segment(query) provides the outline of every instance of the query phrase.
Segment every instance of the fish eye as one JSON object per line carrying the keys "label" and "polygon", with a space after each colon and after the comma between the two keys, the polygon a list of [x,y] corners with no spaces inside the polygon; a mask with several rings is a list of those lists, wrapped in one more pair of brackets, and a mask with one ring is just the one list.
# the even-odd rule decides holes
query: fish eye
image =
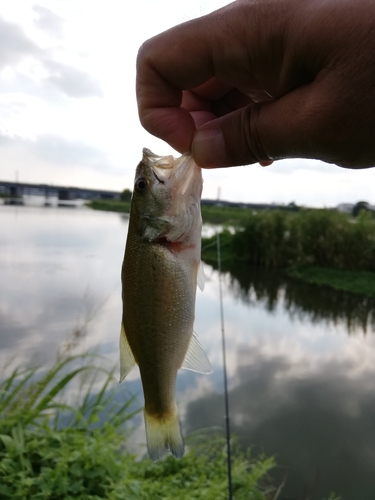
{"label": "fish eye", "polygon": [[136,182],[136,186],[135,184],[136,189],[140,192],[142,192],[146,189],[148,184],[147,185],[147,180],[144,178],[139,178]]}

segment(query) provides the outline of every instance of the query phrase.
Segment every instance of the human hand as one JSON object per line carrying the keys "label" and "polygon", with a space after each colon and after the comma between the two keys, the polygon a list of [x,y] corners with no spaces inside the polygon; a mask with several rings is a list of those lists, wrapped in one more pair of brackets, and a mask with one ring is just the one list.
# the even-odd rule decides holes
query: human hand
{"label": "human hand", "polygon": [[266,164],[281,158],[313,158],[351,168],[362,168],[375,165],[375,2],[371,0],[244,0],[235,2],[208,15],[177,26],[147,41],[140,49],[137,62],[137,99],[141,123],[151,133],[164,140],[181,153],[190,149],[197,164],[203,167],[221,167],[259,162]]}

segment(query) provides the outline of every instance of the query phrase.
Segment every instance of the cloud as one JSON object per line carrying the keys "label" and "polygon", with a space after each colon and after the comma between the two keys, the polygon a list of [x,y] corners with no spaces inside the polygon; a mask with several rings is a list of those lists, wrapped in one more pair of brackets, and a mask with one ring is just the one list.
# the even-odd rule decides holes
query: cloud
{"label": "cloud", "polygon": [[44,135],[37,138],[37,140],[29,145],[33,152],[42,158],[60,165],[78,164],[84,166],[89,166],[96,168],[110,167],[106,153],[101,150],[81,141],[72,141],[59,136],[49,135]]}
{"label": "cloud", "polygon": [[43,51],[29,38],[26,35],[20,26],[14,23],[9,22],[0,17],[0,68],[4,68],[8,65],[14,65],[27,56],[39,57]]}
{"label": "cloud", "polygon": [[45,161],[52,166],[59,167],[90,167],[94,169],[106,169],[107,171],[116,170],[105,152],[91,145],[79,140],[70,140],[61,136],[49,134],[37,136],[35,140],[26,139],[19,137],[11,137],[0,134],[0,148],[7,148],[22,151],[25,157],[31,158],[35,157]]}
{"label": "cloud", "polygon": [[55,38],[62,39],[63,37],[63,29],[65,20],[45,7],[38,5],[33,5],[33,10],[40,16],[33,22],[37,27],[46,32],[51,36]]}
{"label": "cloud", "polygon": [[[31,83],[35,78],[36,62],[41,66],[38,72],[40,82],[34,83],[34,88],[31,93],[39,91],[38,83],[43,82],[54,87],[69,97],[80,98],[95,96],[102,97],[103,93],[98,81],[83,70],[73,65],[61,62],[56,59],[56,54],[53,48],[42,49],[26,35],[22,28],[18,25],[0,18],[0,69],[10,66],[14,72],[12,79],[13,83],[20,75]],[[55,36],[62,36],[62,19],[46,9],[36,5],[34,9],[42,15],[36,23],[42,26],[48,33],[53,32]],[[32,61],[21,68],[16,66],[27,58]]]}
{"label": "cloud", "polygon": [[67,65],[51,59],[44,62],[44,66],[50,74],[46,78],[46,82],[55,86],[69,97],[79,98],[93,96],[103,97],[103,93],[97,81],[94,79],[87,73],[73,66]]}

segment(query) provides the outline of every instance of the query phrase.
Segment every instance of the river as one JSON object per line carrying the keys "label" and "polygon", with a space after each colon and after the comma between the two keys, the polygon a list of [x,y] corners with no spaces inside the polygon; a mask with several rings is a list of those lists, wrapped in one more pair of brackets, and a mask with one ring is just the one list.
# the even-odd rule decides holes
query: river
{"label": "river", "polygon": [[[320,500],[332,491],[342,495],[344,500],[375,500],[375,301],[284,279],[280,274],[240,268],[232,275],[222,275],[225,331],[226,337],[231,430],[244,447],[251,446],[253,454],[275,455],[278,466],[275,472],[275,481],[288,480],[279,499]],[[84,207],[0,206],[0,364],[5,371],[13,366],[52,363],[59,349],[94,350],[105,357],[107,365],[118,371],[118,343],[121,314],[121,295],[120,273],[128,222],[127,215],[93,211]],[[205,264],[206,284],[204,292],[197,291],[195,330],[213,365],[214,374],[206,376],[182,370],[178,376],[177,395],[184,434],[212,426],[224,427],[223,386],[218,272]],[[119,388],[137,394],[137,402],[143,404],[138,372],[134,370]],[[141,424],[130,439],[144,447],[144,430]]]}

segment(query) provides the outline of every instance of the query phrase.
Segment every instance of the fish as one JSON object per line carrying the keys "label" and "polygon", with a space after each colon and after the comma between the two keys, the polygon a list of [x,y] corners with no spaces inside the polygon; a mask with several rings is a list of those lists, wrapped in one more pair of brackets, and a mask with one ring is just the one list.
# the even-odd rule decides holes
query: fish
{"label": "fish", "polygon": [[201,262],[201,233],[202,223],[200,207],[203,180],[201,170],[195,163],[191,155],[187,153],[178,158],[171,156],[157,156],[145,147],[141,162],[137,165],[131,204],[128,231],[122,268],[122,291],[123,311],[120,338],[120,382],[125,378],[135,365],[139,366],[144,396],[144,416],[148,453],[151,460],[156,461],[164,457],[168,450],[179,460],[184,454],[184,442],[175,395],[175,386],[178,369],[184,368],[203,373],[212,373],[212,367],[193,329],[197,284],[203,291],[204,283],[204,274]]}

